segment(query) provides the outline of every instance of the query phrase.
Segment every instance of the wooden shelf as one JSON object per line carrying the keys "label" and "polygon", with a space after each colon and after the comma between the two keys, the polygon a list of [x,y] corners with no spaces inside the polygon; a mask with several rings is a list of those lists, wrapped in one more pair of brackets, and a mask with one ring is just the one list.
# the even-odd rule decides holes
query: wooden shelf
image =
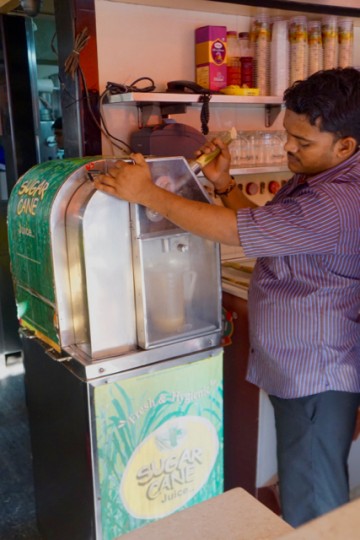
{"label": "wooden shelf", "polygon": [[[200,94],[182,93],[152,92],[134,92],[132,93],[116,94],[107,96],[107,101],[103,104],[117,104],[132,103],[137,105],[159,103],[180,103],[192,105],[202,105]],[[210,104],[235,105],[282,105],[282,97],[274,96],[244,96],[220,94],[212,94],[210,97]]]}
{"label": "wooden shelf", "polygon": [[[242,166],[235,164],[231,164],[230,169],[231,174],[236,176],[244,175],[270,173],[277,173],[281,172],[290,173],[288,166],[283,164],[279,165],[273,165],[247,166]],[[201,178],[205,178],[201,170],[197,175]]]}
{"label": "wooden shelf", "polygon": [[275,165],[269,165],[249,166],[245,167],[235,164],[231,164],[231,174],[235,175],[254,174],[270,173],[279,172],[289,172],[288,166],[283,164]]}
{"label": "wooden shelf", "polygon": [[[177,114],[185,112],[187,106],[202,106],[201,94],[156,92],[131,92],[122,94],[109,94],[106,99],[105,106],[113,106],[129,104],[136,105],[144,115],[144,110],[157,104],[163,111],[164,115],[169,114]],[[210,99],[209,106],[217,105],[222,106],[265,106],[265,117],[264,122],[266,127],[270,127],[274,122],[282,109],[282,97],[276,96],[245,96],[218,94],[212,94]],[[169,106],[174,106],[170,110]]]}
{"label": "wooden shelf", "polygon": [[[272,16],[281,16],[290,17],[307,14],[313,17],[318,15],[329,14],[358,18],[360,17],[360,9],[358,0],[348,0],[342,3],[338,0],[232,0],[182,0],[181,7],[172,0],[108,0],[106,1],[119,2],[126,4],[134,4],[159,8],[180,9],[212,13],[228,14],[238,16],[245,16],[252,17],[260,12]],[[354,24],[359,26],[359,19],[355,19]]]}

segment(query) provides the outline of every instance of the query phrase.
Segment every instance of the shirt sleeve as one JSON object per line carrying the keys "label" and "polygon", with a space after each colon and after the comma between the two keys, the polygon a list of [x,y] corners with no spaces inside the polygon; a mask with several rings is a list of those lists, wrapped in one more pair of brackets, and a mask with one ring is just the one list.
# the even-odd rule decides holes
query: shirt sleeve
{"label": "shirt sleeve", "polygon": [[310,254],[330,254],[335,253],[339,239],[340,231],[339,217],[336,205],[324,191],[316,191],[306,186],[297,196],[289,196],[279,201],[269,203],[264,206],[253,209],[242,209],[237,212],[237,224],[240,242],[247,257],[285,256],[303,253]]}

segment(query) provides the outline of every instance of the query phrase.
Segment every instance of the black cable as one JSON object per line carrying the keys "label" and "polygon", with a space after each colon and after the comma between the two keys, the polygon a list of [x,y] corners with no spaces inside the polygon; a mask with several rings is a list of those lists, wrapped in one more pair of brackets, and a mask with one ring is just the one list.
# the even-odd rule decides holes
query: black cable
{"label": "black cable", "polygon": [[[155,90],[155,84],[153,80],[149,77],[141,77],[132,82],[130,85],[121,84],[121,83],[108,82],[106,86],[106,90],[109,94],[113,95],[126,93],[137,92],[151,92]],[[136,84],[141,81],[149,81],[150,85],[140,88]]]}
{"label": "black cable", "polygon": [[201,130],[204,135],[208,135],[209,131],[208,125],[210,117],[210,109],[209,104],[211,97],[212,96],[208,93],[204,94],[200,96],[199,101],[203,103],[201,110],[200,116],[201,124]]}
{"label": "black cable", "polygon": [[[75,39],[74,49],[66,59],[65,61],[64,68],[65,74],[69,75],[74,79],[77,72],[80,76],[85,94],[86,103],[92,119],[97,127],[108,139],[113,139],[109,142],[126,154],[133,151],[131,148],[126,142],[111,135],[107,129],[100,111],[99,115],[101,123],[98,122],[98,120],[93,110],[89,93],[85,77],[79,62],[79,56],[82,49],[86,46],[90,36],[86,27],[85,27]],[[112,141],[117,140],[122,146],[120,146]],[[135,84],[141,79],[138,79],[131,84]],[[102,122],[104,129],[101,124]]]}
{"label": "black cable", "polygon": [[[85,92],[86,98],[86,102],[91,116],[94,122],[100,131],[106,135],[107,137],[112,139],[111,143],[113,145],[127,154],[133,152],[132,148],[124,141],[114,136],[109,132],[107,128],[104,120],[102,116],[101,111],[98,111],[101,123],[100,125],[92,109],[91,102],[86,82],[85,77],[81,68],[79,64],[78,69],[81,76],[82,81]],[[113,142],[115,140],[120,143],[122,147],[118,145]]]}

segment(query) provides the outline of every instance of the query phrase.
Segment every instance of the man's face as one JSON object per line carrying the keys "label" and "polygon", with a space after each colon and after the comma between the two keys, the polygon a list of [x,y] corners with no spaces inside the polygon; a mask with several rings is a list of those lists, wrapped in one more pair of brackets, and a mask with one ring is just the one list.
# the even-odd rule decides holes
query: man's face
{"label": "man's face", "polygon": [[311,125],[306,116],[297,114],[290,110],[286,110],[283,123],[287,136],[287,140],[284,147],[287,154],[288,168],[295,173],[303,173],[309,175],[313,175],[322,172],[335,166],[345,159],[337,153],[341,144],[341,139],[337,139],[334,134],[319,130],[317,121],[316,125]]}
{"label": "man's face", "polygon": [[64,138],[62,129],[55,128],[54,131],[55,140],[57,145],[59,149],[63,149],[64,147]]}

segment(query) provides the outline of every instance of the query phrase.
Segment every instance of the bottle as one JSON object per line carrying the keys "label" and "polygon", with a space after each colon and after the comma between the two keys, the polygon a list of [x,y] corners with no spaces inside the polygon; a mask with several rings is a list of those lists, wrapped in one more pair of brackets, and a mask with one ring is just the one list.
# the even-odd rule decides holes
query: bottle
{"label": "bottle", "polygon": [[252,88],[254,85],[253,60],[254,52],[249,40],[249,32],[239,32],[240,58],[240,62],[241,72],[240,76],[241,82],[241,86],[246,88]]}
{"label": "bottle", "polygon": [[240,86],[241,82],[240,75],[240,51],[238,39],[236,31],[228,31],[227,34],[227,85],[235,85]]}
{"label": "bottle", "polygon": [[253,61],[253,57],[241,57],[241,86],[245,88],[250,88],[254,87],[254,76]]}
{"label": "bottle", "polygon": [[243,57],[253,57],[254,55],[254,49],[253,45],[250,41],[250,36],[249,32],[241,32],[238,34],[239,40],[240,54],[240,58]]}

